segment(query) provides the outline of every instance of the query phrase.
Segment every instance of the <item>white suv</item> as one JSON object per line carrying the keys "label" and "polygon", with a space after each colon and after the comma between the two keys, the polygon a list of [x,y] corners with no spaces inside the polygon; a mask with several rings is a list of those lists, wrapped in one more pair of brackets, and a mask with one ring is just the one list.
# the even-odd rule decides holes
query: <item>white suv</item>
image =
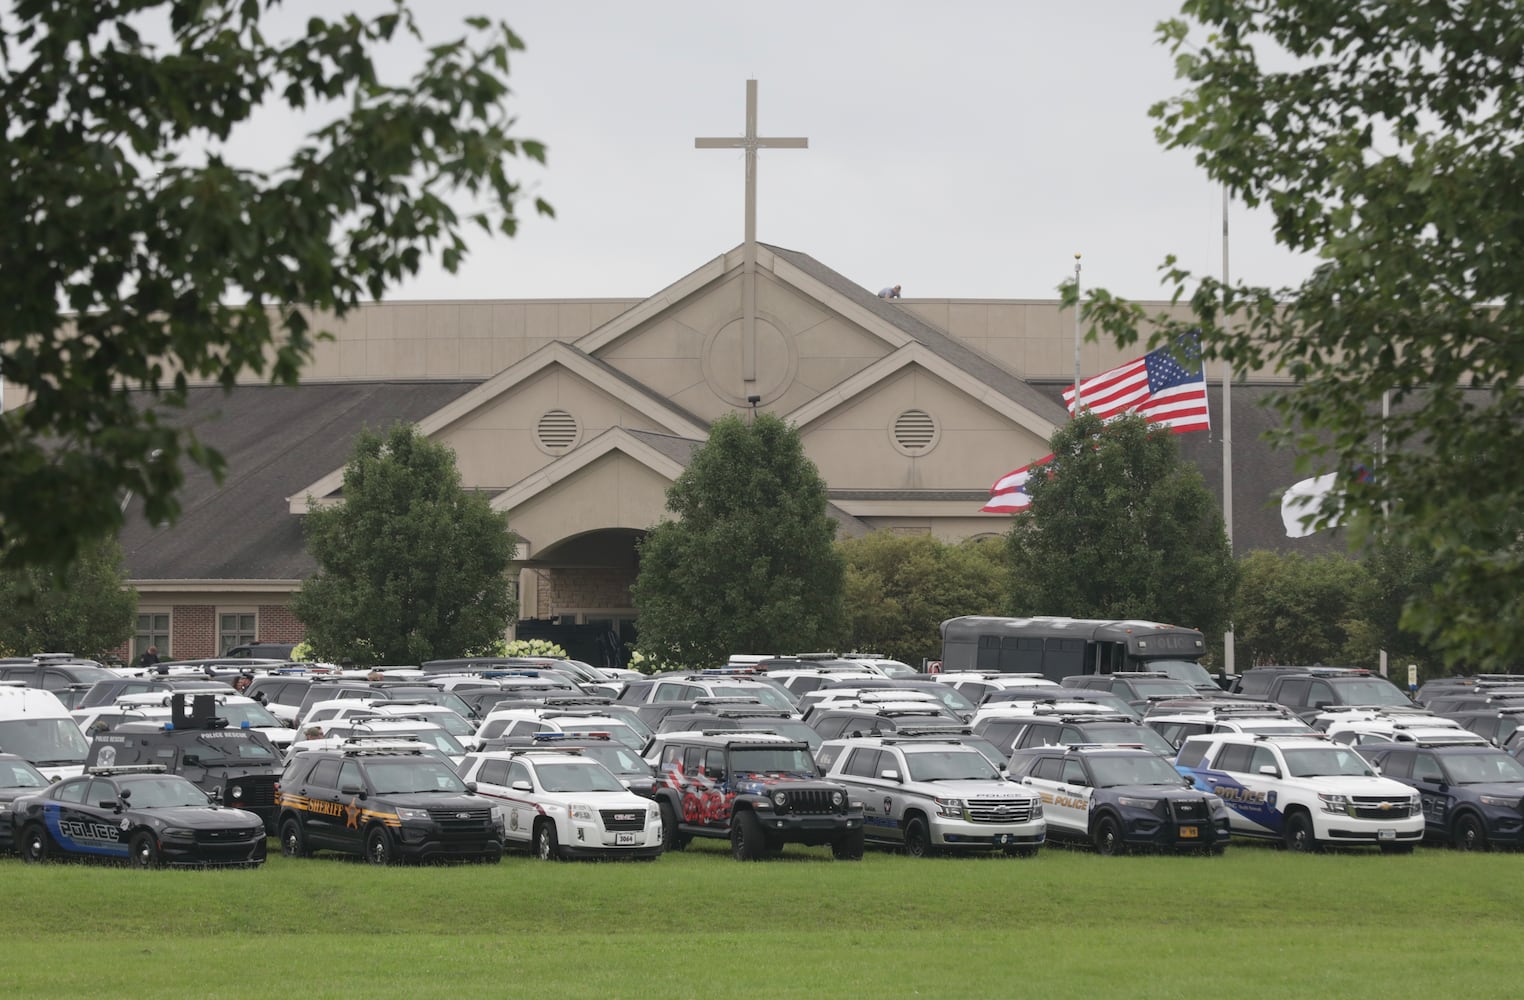
{"label": "white suv", "polygon": [[827,741],[822,747],[822,758],[833,761],[825,777],[846,786],[863,804],[865,840],[903,848],[910,856],[923,857],[940,851],[1003,850],[1007,855],[1033,856],[1046,837],[1042,803],[1036,794],[1004,778],[982,753],[952,738],[892,737],[861,737]]}
{"label": "white suv", "polygon": [[489,798],[505,829],[505,847],[527,847],[543,861],[579,857],[655,859],[662,851],[662,819],[656,802],[630,792],[610,770],[576,749],[560,747],[481,752],[467,755],[459,770],[464,780],[475,782],[477,793]]}
{"label": "white suv", "polygon": [[1203,790],[1217,794],[1228,806],[1232,833],[1250,837],[1282,840],[1289,850],[1308,851],[1331,845],[1378,845],[1384,853],[1408,853],[1423,837],[1425,823],[1419,798],[1410,787],[1380,776],[1352,749],[1321,734],[1283,736],[1259,734],[1218,733],[1187,738],[1177,758],[1175,767]]}

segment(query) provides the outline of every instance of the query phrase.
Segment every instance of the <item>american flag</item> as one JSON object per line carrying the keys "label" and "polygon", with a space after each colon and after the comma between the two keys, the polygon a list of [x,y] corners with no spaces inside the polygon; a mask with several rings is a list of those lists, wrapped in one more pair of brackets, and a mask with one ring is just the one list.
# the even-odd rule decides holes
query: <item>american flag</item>
{"label": "american flag", "polygon": [[[1199,338],[1193,334],[1180,341],[1176,348],[1182,356],[1191,359],[1187,368],[1177,360],[1169,347],[1160,348],[1138,359],[1082,381],[1080,387],[1082,405],[1105,421],[1127,412],[1139,412],[1149,424],[1162,424],[1177,433],[1210,429],[1204,372],[1200,359]],[[1072,387],[1062,394],[1070,414],[1074,414],[1074,392]]]}
{"label": "american flag", "polygon": [[[1147,423],[1164,425],[1176,433],[1210,429],[1204,372],[1200,359],[1199,336],[1192,334],[1181,339],[1176,350],[1189,360],[1190,368],[1181,364],[1167,346],[1135,360],[1080,382],[1083,406],[1106,421],[1128,412],[1141,412]],[[990,489],[990,498],[980,512],[1007,514],[1028,509],[1031,500],[1026,490],[1034,469],[1052,460],[1050,454],[1001,477]],[[1074,391],[1072,387],[1062,393],[1071,416],[1074,411]]]}

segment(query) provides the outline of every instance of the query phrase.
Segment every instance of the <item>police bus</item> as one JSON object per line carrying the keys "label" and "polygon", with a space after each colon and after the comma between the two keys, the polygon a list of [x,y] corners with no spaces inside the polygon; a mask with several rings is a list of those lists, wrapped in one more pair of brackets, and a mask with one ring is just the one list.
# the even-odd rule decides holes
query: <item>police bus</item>
{"label": "police bus", "polygon": [[943,621],[941,671],[982,671],[1008,673],[1034,673],[1058,681],[1067,676],[1130,671],[1157,671],[1184,681],[1204,692],[1221,691],[1216,681],[1198,662],[1206,651],[1203,635],[1197,630],[1147,621],[1118,621],[1049,617],[1011,618],[983,616],[963,616]]}

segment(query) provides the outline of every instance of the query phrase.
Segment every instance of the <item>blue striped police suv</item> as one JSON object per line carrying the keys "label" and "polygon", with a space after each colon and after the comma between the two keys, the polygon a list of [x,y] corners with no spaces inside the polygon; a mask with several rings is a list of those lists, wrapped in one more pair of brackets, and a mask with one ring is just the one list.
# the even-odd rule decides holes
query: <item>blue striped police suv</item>
{"label": "blue striped police suv", "polygon": [[1384,853],[1408,853],[1424,836],[1424,820],[1417,793],[1399,782],[1379,776],[1354,750],[1319,733],[1292,735],[1217,733],[1190,737],[1183,743],[1175,766],[1199,788],[1217,794],[1228,806],[1232,833],[1248,837],[1281,840],[1292,851],[1309,851],[1332,845],[1378,845]]}

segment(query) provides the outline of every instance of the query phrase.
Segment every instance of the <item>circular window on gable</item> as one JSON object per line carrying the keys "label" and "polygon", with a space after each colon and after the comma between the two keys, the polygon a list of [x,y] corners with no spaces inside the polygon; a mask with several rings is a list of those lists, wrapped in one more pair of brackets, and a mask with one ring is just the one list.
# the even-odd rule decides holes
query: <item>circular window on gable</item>
{"label": "circular window on gable", "polygon": [[536,441],[541,450],[552,455],[560,455],[569,451],[578,443],[580,436],[580,428],[575,417],[563,410],[556,409],[547,412],[540,418],[536,430]]}
{"label": "circular window on gable", "polygon": [[935,419],[925,411],[917,409],[903,411],[897,418],[892,428],[892,441],[897,450],[909,456],[917,456],[925,454],[935,447],[940,435],[940,430]]}

